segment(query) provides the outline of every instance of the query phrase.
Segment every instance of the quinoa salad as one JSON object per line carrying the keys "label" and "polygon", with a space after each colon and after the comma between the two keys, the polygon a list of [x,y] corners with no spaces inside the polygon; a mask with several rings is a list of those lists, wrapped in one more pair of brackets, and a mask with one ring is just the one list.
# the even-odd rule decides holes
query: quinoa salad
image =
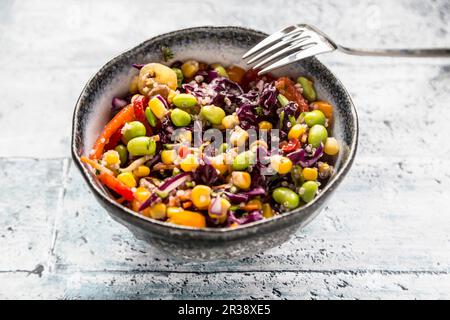
{"label": "quinoa salad", "polygon": [[115,201],[143,216],[173,224],[195,228],[233,228],[256,221],[268,219],[300,207],[314,200],[334,172],[333,165],[339,152],[339,142],[332,136],[333,106],[318,97],[312,81],[301,74],[297,78],[275,77],[270,74],[259,76],[257,71],[244,69],[236,65],[226,66],[219,63],[209,64],[193,60],[175,62],[169,65],[155,62],[130,66],[137,69],[137,75],[131,78],[128,93],[113,99],[110,119],[99,135],[91,150],[81,159],[105,187]]}

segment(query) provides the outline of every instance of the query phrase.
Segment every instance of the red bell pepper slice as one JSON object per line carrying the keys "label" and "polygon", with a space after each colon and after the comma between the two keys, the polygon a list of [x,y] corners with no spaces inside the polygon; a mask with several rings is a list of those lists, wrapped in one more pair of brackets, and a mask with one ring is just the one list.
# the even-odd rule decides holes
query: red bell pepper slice
{"label": "red bell pepper slice", "polygon": [[281,77],[276,81],[275,86],[278,89],[279,93],[286,97],[290,101],[296,102],[298,106],[300,112],[305,112],[309,111],[309,106],[308,102],[298,90],[295,86],[294,82],[290,79],[286,77]]}
{"label": "red bell pepper slice", "polygon": [[100,159],[102,156],[105,147],[114,133],[115,133],[127,122],[134,121],[135,117],[133,105],[128,105],[116,114],[107,124],[104,128],[102,132],[96,141],[91,152],[89,156],[92,159]]}
{"label": "red bell pepper slice", "polygon": [[134,198],[134,194],[132,190],[127,186],[115,177],[113,175],[103,172],[101,172],[98,177],[101,182],[106,186],[120,195],[125,199],[128,201],[132,201]]}
{"label": "red bell pepper slice", "polygon": [[282,151],[285,153],[289,153],[296,150],[300,147],[300,143],[299,140],[294,138],[295,139],[290,139],[288,143],[282,146]]}

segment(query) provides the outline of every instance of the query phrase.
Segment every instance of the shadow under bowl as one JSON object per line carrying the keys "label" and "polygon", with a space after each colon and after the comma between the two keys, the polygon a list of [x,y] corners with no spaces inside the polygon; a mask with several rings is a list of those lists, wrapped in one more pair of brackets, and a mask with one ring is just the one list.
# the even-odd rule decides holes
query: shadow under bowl
{"label": "shadow under bowl", "polygon": [[316,217],[326,202],[347,173],[354,159],[357,147],[358,131],[358,120],[356,111],[349,95],[339,80],[322,64],[316,58],[309,58],[285,67],[273,73],[277,76],[285,75],[293,77],[305,75],[313,80],[319,97],[323,100],[329,101],[334,107],[334,115],[333,134],[340,143],[341,150],[335,164],[335,173],[314,201],[302,207],[267,220],[255,222],[232,229],[215,229],[211,228],[199,229],[174,225],[147,218],[119,204],[111,199],[108,192],[82,163],[80,157],[88,154],[99,133],[110,118],[112,97],[126,95],[132,77],[139,72],[131,64],[138,63],[161,62],[161,47],[170,47],[175,56],[174,60],[194,59],[208,63],[219,62],[224,65],[235,65],[246,67],[241,57],[247,50],[267,36],[261,32],[239,27],[197,27],[176,31],[158,36],[144,42],[112,59],[91,78],[83,90],[76,104],[73,119],[72,144],[72,157],[98,202],[104,207],[113,219],[124,225],[138,238],[171,255],[184,260],[206,261],[235,258],[254,254],[284,243],[299,228],[303,227]]}

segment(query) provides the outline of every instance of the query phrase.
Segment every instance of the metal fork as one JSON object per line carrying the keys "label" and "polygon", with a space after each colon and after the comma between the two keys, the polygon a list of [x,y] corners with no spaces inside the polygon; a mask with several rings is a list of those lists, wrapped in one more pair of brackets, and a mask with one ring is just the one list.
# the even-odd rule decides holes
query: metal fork
{"label": "metal fork", "polygon": [[262,68],[258,73],[260,75],[294,62],[309,57],[324,53],[333,51],[337,49],[342,52],[353,55],[368,56],[412,57],[450,57],[450,48],[420,49],[369,49],[371,50],[349,48],[337,44],[321,31],[311,25],[303,24],[289,26],[269,36],[255,46],[243,55],[243,59],[252,58],[246,63],[251,64],[255,63],[252,69],[258,69]]}

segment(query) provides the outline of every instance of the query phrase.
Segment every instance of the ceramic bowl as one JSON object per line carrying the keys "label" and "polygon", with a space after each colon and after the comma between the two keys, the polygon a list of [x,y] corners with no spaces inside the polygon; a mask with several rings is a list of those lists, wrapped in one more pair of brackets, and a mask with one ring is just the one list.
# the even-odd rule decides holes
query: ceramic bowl
{"label": "ceramic bowl", "polygon": [[349,170],[356,152],[358,135],[358,120],[356,111],[349,95],[339,80],[321,63],[315,58],[310,58],[278,70],[273,74],[293,76],[305,75],[313,79],[319,97],[332,103],[335,108],[335,119],[333,134],[342,145],[335,167],[337,171],[314,201],[300,208],[267,220],[255,222],[233,229],[195,229],[166,223],[144,217],[112,200],[105,189],[80,160],[80,156],[87,155],[99,133],[110,117],[112,97],[126,94],[132,76],[138,73],[132,66],[133,63],[161,62],[161,46],[169,47],[175,55],[174,60],[185,60],[191,58],[209,63],[219,62],[225,65],[233,64],[245,67],[241,57],[247,50],[267,36],[263,32],[237,27],[198,27],[173,32],[154,37],[119,55],[104,65],[89,81],[83,90],[76,104],[73,119],[72,144],[72,156],[87,184],[100,204],[104,207],[113,219],[127,227],[136,237],[173,256],[183,259],[202,261],[233,258],[251,255],[284,243],[298,229],[304,226],[317,216],[321,209]]}

